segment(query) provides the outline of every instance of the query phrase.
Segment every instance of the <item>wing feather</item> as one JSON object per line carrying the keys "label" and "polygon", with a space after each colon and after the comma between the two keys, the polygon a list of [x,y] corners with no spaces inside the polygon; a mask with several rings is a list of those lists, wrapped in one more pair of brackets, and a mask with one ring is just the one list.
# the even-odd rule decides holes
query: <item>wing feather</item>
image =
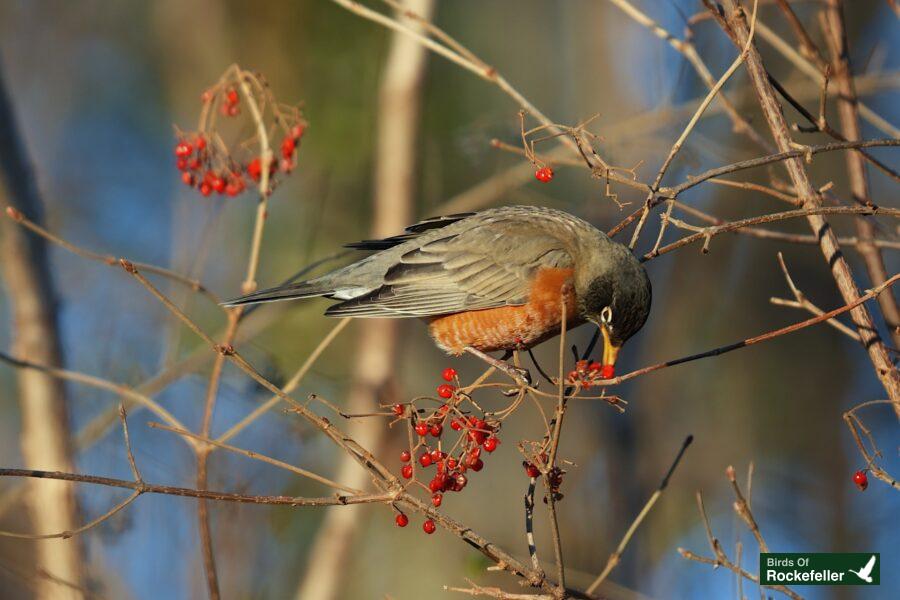
{"label": "wing feather", "polygon": [[423,317],[509,305],[523,305],[527,300],[533,275],[541,267],[570,267],[573,261],[560,238],[537,231],[527,223],[507,222],[499,234],[497,227],[478,226],[453,232],[453,227],[442,230],[440,235],[400,254],[386,270],[380,287],[365,295],[332,306],[327,313],[332,316],[400,316]]}

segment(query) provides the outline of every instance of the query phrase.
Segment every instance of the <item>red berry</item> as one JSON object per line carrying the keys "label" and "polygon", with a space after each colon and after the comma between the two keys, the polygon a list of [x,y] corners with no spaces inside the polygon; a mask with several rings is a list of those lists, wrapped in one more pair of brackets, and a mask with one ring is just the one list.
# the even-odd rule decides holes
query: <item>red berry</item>
{"label": "red berry", "polygon": [[552,180],[554,175],[553,170],[549,167],[542,167],[535,172],[535,176],[539,181],[543,183],[547,183]]}
{"label": "red berry", "polygon": [[177,157],[181,158],[185,158],[191,154],[193,150],[192,146],[188,143],[182,141],[176,144],[175,149],[175,153]]}
{"label": "red berry", "polygon": [[422,467],[427,467],[431,466],[433,462],[432,457],[429,453],[423,453],[419,458],[419,462]]}
{"label": "red berry", "polygon": [[444,458],[446,457],[446,453],[443,452],[437,449],[436,449],[431,452],[431,455],[432,461],[436,463],[440,461]]}
{"label": "red berry", "polygon": [[442,425],[438,424],[435,424],[431,426],[430,431],[431,435],[435,437],[440,437],[442,432]]}
{"label": "red berry", "polygon": [[466,476],[460,473],[455,476],[454,487],[455,491],[461,491],[466,485],[468,480]]}
{"label": "red berry", "polygon": [[412,465],[407,464],[403,466],[401,470],[401,474],[403,478],[408,479],[412,478],[413,472],[413,470]]}
{"label": "red berry", "polygon": [[857,470],[853,476],[853,481],[854,483],[860,491],[864,491],[868,486],[868,481],[867,474],[865,470]]}
{"label": "red berry", "polygon": [[411,459],[411,453],[407,450],[405,450],[401,452],[400,457],[401,462],[405,463],[410,461]]}
{"label": "red berry", "polygon": [[524,467],[528,476],[532,478],[536,478],[540,476],[540,471],[536,466],[531,463],[523,462]]}
{"label": "red berry", "polygon": [[463,426],[461,422],[457,419],[453,419],[450,424],[451,428],[455,431],[457,431],[461,430]]}
{"label": "red berry", "polygon": [[485,440],[483,444],[484,450],[490,453],[496,450],[499,443],[499,439],[495,437],[490,437]]}
{"label": "red berry", "polygon": [[255,181],[258,181],[260,178],[262,169],[261,162],[259,158],[254,158],[248,165],[246,169],[251,178]]}
{"label": "red berry", "polygon": [[292,137],[285,137],[282,142],[281,146],[281,150],[282,156],[286,159],[290,159],[293,155],[296,148],[296,140]]}
{"label": "red berry", "polygon": [[484,466],[482,459],[478,458],[477,458],[469,464],[469,466],[473,471],[477,472],[481,471]]}
{"label": "red berry", "polygon": [[443,497],[441,493],[436,493],[432,495],[431,501],[434,507],[440,507],[440,506],[442,502],[442,497]]}
{"label": "red berry", "polygon": [[240,113],[240,108],[236,105],[229,105],[227,108],[227,116],[231,117],[235,117],[236,116]]}
{"label": "red berry", "polygon": [[447,384],[441,384],[437,389],[437,394],[442,398],[447,399],[452,398],[455,387],[451,385]]}
{"label": "red berry", "polygon": [[230,183],[225,186],[225,194],[231,197],[237,196],[240,192],[240,188],[236,185],[232,183]]}
{"label": "red berry", "polygon": [[239,101],[239,96],[237,92],[234,88],[229,88],[226,93],[226,102],[231,105],[237,104]]}
{"label": "red berry", "polygon": [[213,190],[219,193],[224,192],[226,187],[226,183],[223,178],[218,176],[214,176],[211,180],[211,186]]}
{"label": "red berry", "polygon": [[299,124],[292,127],[290,134],[294,139],[298,141],[303,135],[305,131],[305,125]]}
{"label": "red berry", "polygon": [[447,367],[449,368],[444,369],[442,373],[442,378],[446,381],[451,382],[455,379],[457,375],[457,371],[451,367]]}
{"label": "red berry", "polygon": [[601,364],[597,362],[591,362],[588,367],[588,370],[592,372],[597,372],[601,370]]}
{"label": "red berry", "polygon": [[404,514],[401,513],[396,516],[395,521],[397,525],[402,528],[407,526],[409,522],[408,517]]}
{"label": "red berry", "polygon": [[423,529],[425,533],[430,534],[434,533],[436,529],[436,525],[432,519],[427,519],[423,524]]}
{"label": "red berry", "polygon": [[212,187],[208,183],[204,182],[202,182],[199,188],[200,192],[203,196],[208,196],[210,195],[212,191]]}
{"label": "red berry", "polygon": [[437,474],[429,483],[429,489],[434,493],[442,491],[447,480],[446,476],[442,474]]}
{"label": "red berry", "polygon": [[288,159],[282,159],[279,163],[279,167],[281,171],[285,173],[291,173],[295,166],[293,161]]}
{"label": "red berry", "polygon": [[207,144],[207,143],[206,139],[202,136],[198,136],[198,137],[195,143],[198,150],[202,150],[206,148]]}
{"label": "red berry", "polygon": [[201,161],[197,158],[192,158],[188,163],[188,168],[193,171],[199,170],[202,165]]}
{"label": "red berry", "polygon": [[182,179],[183,183],[187,185],[192,186],[194,185],[195,181],[193,174],[188,172],[184,172],[183,174],[182,172]]}
{"label": "red berry", "polygon": [[186,159],[184,158],[178,158],[176,162],[176,166],[178,170],[183,171],[187,169],[188,163]]}
{"label": "red berry", "polygon": [[428,424],[423,421],[419,422],[415,425],[415,432],[420,436],[424,436],[428,434],[429,428]]}
{"label": "red berry", "polygon": [[402,416],[404,412],[404,408],[403,405],[399,404],[395,404],[392,408],[392,412],[396,415],[398,416]]}
{"label": "red berry", "polygon": [[602,365],[601,374],[602,379],[610,379],[615,376],[615,372],[614,365],[608,364]]}

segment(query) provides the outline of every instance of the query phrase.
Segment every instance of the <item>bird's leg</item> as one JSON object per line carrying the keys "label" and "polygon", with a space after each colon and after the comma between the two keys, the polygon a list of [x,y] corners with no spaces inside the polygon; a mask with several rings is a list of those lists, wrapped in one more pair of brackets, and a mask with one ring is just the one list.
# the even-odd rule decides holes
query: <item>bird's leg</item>
{"label": "bird's leg", "polygon": [[496,359],[481,351],[470,346],[466,346],[463,350],[479,358],[491,366],[511,377],[521,386],[530,387],[532,383],[530,372],[526,369],[511,365],[506,361],[512,354],[509,350],[502,359]]}

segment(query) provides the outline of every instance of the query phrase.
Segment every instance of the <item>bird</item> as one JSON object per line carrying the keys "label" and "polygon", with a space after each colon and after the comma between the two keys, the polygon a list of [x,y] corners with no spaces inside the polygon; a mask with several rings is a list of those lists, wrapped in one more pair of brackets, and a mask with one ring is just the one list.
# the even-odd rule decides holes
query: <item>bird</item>
{"label": "bird", "polygon": [[848,569],[848,571],[855,574],[862,580],[868,583],[872,583],[873,579],[871,575],[876,562],[876,555],[872,555],[868,562],[863,568],[858,571],[852,569]]}
{"label": "bird", "polygon": [[603,362],[612,372],[621,346],[644,326],[650,312],[652,287],[645,269],[629,248],[615,241],[586,221],[558,209],[535,206],[507,206],[430,218],[410,226],[397,236],[346,244],[348,248],[371,252],[369,256],[315,278],[254,292],[222,303],[228,307],[319,297],[338,300],[324,312],[328,317],[381,318],[419,318],[427,321],[429,333],[438,347],[454,357],[468,352],[519,380],[531,381],[527,371],[490,356],[489,352],[504,351],[507,359],[513,350],[528,349],[560,333],[564,304],[567,330],[589,322],[599,327],[604,342]]}

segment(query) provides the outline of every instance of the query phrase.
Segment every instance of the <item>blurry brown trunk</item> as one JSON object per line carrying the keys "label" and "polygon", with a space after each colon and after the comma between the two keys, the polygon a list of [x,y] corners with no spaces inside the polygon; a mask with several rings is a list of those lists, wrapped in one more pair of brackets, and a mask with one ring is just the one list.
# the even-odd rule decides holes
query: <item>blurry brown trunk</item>
{"label": "blurry brown trunk", "polygon": [[[42,365],[61,366],[61,354],[56,321],[56,302],[43,240],[26,232],[4,215],[2,219],[3,242],[0,251],[5,286],[12,308],[14,339],[12,353],[16,356]],[[19,401],[21,409],[21,447],[26,468],[73,472],[70,454],[64,383],[32,369],[21,369],[17,372]],[[42,208],[35,178],[16,127],[11,101],[0,72],[0,203],[22,212],[37,223],[42,223]],[[84,597],[75,587],[80,587],[83,573],[83,561],[80,543],[74,538],[35,541],[34,569],[37,573],[36,597],[44,599],[67,599]],[[25,497],[33,530],[42,533],[52,533],[76,529],[78,518],[73,485],[63,482],[33,480]]]}
{"label": "blurry brown trunk", "polygon": [[[841,132],[847,140],[856,141],[861,139],[856,91],[851,68],[841,0],[829,0],[825,19],[827,39],[832,58],[832,79],[836,88]],[[888,278],[881,251],[872,242],[876,232],[872,217],[857,217],[857,230],[859,241],[857,248],[864,260],[872,287],[879,285]],[[859,152],[846,152],[845,156],[852,195],[857,203],[871,205],[865,160]],[[896,347],[900,347],[900,314],[892,289],[888,288],[878,296],[879,306]]]}
{"label": "blurry brown trunk", "polygon": [[[394,32],[382,76],[377,117],[378,131],[375,154],[372,237],[379,238],[397,234],[412,221],[418,129],[421,106],[421,90],[427,52],[419,43],[404,35]],[[347,583],[347,568],[362,512],[356,508],[328,510],[311,549],[305,576],[297,590],[296,599],[330,600],[341,596],[341,583]],[[390,400],[396,354],[398,322],[390,319],[362,319],[360,323],[360,332],[354,364],[355,377],[350,390],[345,410],[351,413],[371,412],[380,403]],[[385,431],[385,423],[378,419],[364,419],[350,423],[348,433],[364,447],[377,453]],[[361,490],[371,486],[368,476],[351,458],[344,456],[335,480]],[[406,0],[405,5],[414,12],[429,20],[433,7],[433,0]],[[416,28],[415,23],[409,22],[410,27]]]}

